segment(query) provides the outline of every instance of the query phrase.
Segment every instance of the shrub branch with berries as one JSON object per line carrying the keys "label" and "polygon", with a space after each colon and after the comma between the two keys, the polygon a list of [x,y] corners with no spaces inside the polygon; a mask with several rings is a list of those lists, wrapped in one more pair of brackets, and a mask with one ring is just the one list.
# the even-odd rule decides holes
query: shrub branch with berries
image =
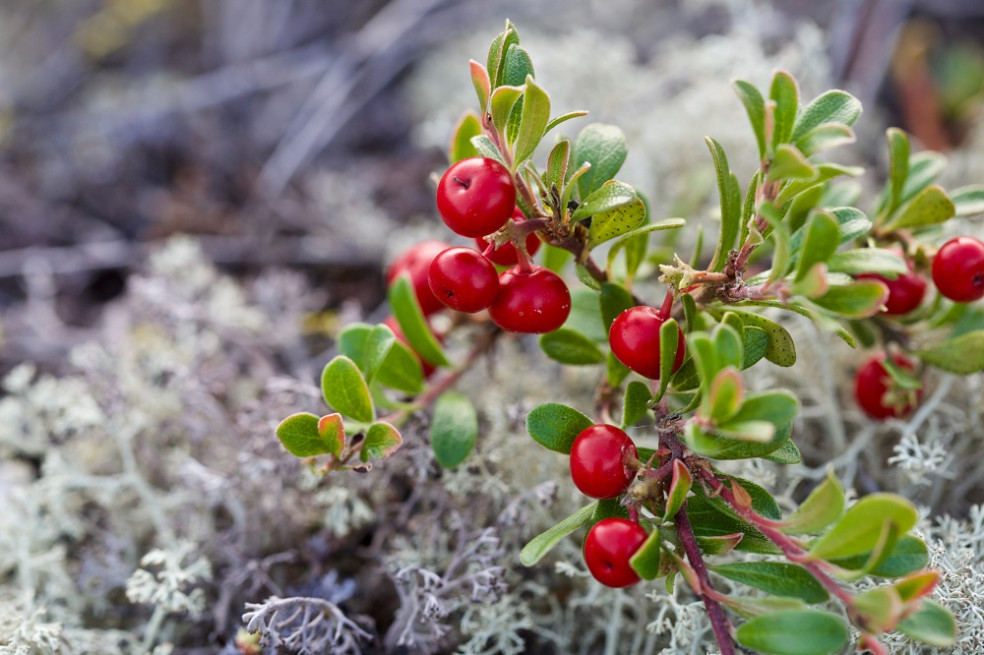
{"label": "shrub branch with berries", "polygon": [[[895,494],[873,493],[848,506],[841,483],[830,474],[788,517],[760,484],[720,472],[718,461],[756,458],[789,465],[801,459],[790,432],[800,403],[789,391],[749,392],[742,373],[764,359],[784,368],[796,364],[796,345],[786,329],[760,312],[760,307],[800,313],[852,345],[876,350],[857,372],[855,398],[873,419],[904,416],[919,403],[925,366],[965,375],[984,369],[984,313],[969,304],[984,296],[984,243],[961,236],[935,247],[941,222],[984,211],[984,186],[947,191],[932,183],[943,167],[941,155],[911,151],[906,133],[889,129],[890,172],[871,218],[856,206],[857,194],[837,181],[863,170],[817,159],[816,154],[854,141],[853,126],[862,105],[845,91],[831,90],[804,104],[792,76],[778,71],[764,92],[743,80],[733,83],[758,143],[759,166],[743,192],[720,144],[706,138],[717,175],[721,219],[717,245],[708,258],[698,245],[688,260],[657,261],[666,296],[652,304],[633,290],[658,233],[684,226],[683,218],[651,219],[647,199],[630,185],[614,179],[626,157],[626,141],[618,127],[590,123],[572,140],[559,135],[540,169],[533,157],[559,126],[588,112],[574,111],[551,117],[552,109],[515,28],[508,21],[490,47],[486,64],[469,63],[480,111],[466,113],[456,127],[449,148],[451,164],[437,184],[437,209],[446,226],[478,249],[432,241],[419,244],[393,262],[387,278],[392,315],[380,325],[356,324],[343,329],[320,381],[331,415],[296,414],[283,420],[276,433],[286,449],[324,474],[341,470],[365,471],[400,448],[400,425],[417,412],[432,412],[430,438],[436,461],[448,468],[466,461],[478,437],[477,413],[469,399],[451,388],[506,333],[537,334],[545,355],[568,366],[600,366],[597,402],[589,414],[558,403],[545,403],[528,412],[527,429],[537,444],[569,457],[572,481],[592,502],[530,541],[519,556],[532,567],[558,542],[586,527],[582,553],[589,572],[604,585],[619,587],[661,579],[668,590],[681,580],[704,602],[720,651],[807,655],[840,652],[856,632],[859,648],[886,654],[879,636],[895,630],[932,647],[952,645],[957,630],[949,611],[929,598],[940,576],[927,568],[927,545],[910,533],[918,518],[914,505]],[[471,330],[473,348],[452,363],[428,317],[446,309],[453,311],[452,329]],[[714,588],[716,575],[759,592],[725,594]],[[572,293],[562,274],[572,268],[581,286]],[[714,563],[732,550],[749,554],[745,560]],[[851,585],[863,578],[877,579],[860,591]]]}

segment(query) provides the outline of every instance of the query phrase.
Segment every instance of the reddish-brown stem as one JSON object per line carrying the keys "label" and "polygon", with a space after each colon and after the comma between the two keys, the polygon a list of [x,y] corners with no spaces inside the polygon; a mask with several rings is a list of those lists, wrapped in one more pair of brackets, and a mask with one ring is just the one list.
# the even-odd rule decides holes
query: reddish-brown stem
{"label": "reddish-brown stem", "polygon": [[430,406],[443,393],[452,387],[473,364],[492,347],[497,339],[504,332],[499,327],[494,326],[481,338],[461,362],[444,376],[440,378],[428,387],[416,400],[411,406],[396,411],[380,418],[381,421],[396,424],[403,421],[411,414]]}
{"label": "reddish-brown stem", "polygon": [[701,586],[701,595],[717,642],[721,650],[721,655],[735,655],[736,651],[731,636],[730,624],[721,605],[715,597],[717,595],[713,590],[708,572],[687,514],[685,504],[677,513],[674,521],[677,533],[687,557],[697,576]]}
{"label": "reddish-brown stem", "polygon": [[809,559],[806,552],[791,538],[774,527],[774,522],[762,517],[752,509],[744,506],[739,502],[732,491],[711,472],[701,465],[690,467],[717,495],[730,505],[737,515],[758,529],[783,552],[787,558],[800,564],[810,572],[824,588],[851,609],[853,604],[853,596],[838,584],[823,568],[820,562]]}

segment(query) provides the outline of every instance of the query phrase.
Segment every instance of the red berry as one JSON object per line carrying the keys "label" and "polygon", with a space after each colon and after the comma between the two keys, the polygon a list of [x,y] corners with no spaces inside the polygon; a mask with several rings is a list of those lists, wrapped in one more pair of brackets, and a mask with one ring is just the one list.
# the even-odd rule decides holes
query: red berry
{"label": "red berry", "polygon": [[984,243],[972,237],[961,236],[949,240],[939,249],[932,263],[932,278],[939,292],[944,296],[956,302],[972,302],[984,297]]}
{"label": "red berry", "polygon": [[[409,348],[421,363],[422,371],[425,377],[429,377],[437,368],[421,358],[413,349],[408,342],[399,325],[394,316],[390,315],[385,318],[382,323],[389,327],[398,341]],[[443,342],[443,337],[435,335],[438,340]]]}
{"label": "red berry", "polygon": [[631,438],[622,430],[614,426],[602,424],[597,424],[585,429],[575,438],[570,455],[570,466],[572,479],[579,490],[587,496],[599,499],[613,498],[624,492],[634,477],[634,471],[626,465],[628,457],[637,458],[638,452]]}
{"label": "red berry", "polygon": [[[891,315],[904,315],[916,309],[921,303],[926,291],[927,285],[926,280],[912,271],[912,263],[907,261],[909,271],[893,280],[888,279],[881,275],[874,273],[866,273],[855,276],[859,279],[871,279],[880,281],[888,288],[889,294],[886,300],[884,313]],[[892,250],[898,254],[903,255],[900,251]]]}
{"label": "red berry", "polygon": [[[914,409],[921,396],[921,390],[904,389],[893,380],[883,365],[885,355],[882,353],[867,360],[856,372],[854,393],[857,403],[871,418],[880,419],[904,416]],[[908,371],[914,371],[916,367],[915,363],[901,355],[894,355],[893,360],[897,366]]]}
{"label": "red berry", "polygon": [[492,263],[478,252],[469,248],[455,247],[441,252],[432,262],[429,269],[429,287],[441,303],[454,310],[471,313],[480,311],[488,307],[495,300],[499,287],[498,273]]}
{"label": "red berry", "polygon": [[437,208],[444,221],[450,229],[459,235],[472,238],[485,236],[500,229],[512,214],[516,200],[516,189],[512,176],[507,168],[494,159],[475,157],[458,161],[447,170],[439,182],[437,190]]}
{"label": "red berry", "polygon": [[521,333],[543,333],[555,330],[565,322],[570,312],[571,302],[569,290],[563,280],[550,270],[539,266],[532,266],[530,272],[525,272],[519,267],[510,269],[500,275],[498,296],[489,308],[489,315],[494,323],[507,331]]}
{"label": "red berry", "polygon": [[[515,245],[511,242],[506,242],[487,255],[488,259],[496,264],[504,266],[515,266],[520,261]],[[525,239],[526,252],[531,256],[535,254],[541,245],[541,241],[535,233],[529,233]],[[510,217],[514,222],[520,223],[526,220],[525,216],[517,206]],[[476,244],[483,253],[492,241],[484,237],[475,239]]]}
{"label": "red berry", "polygon": [[386,278],[388,285],[392,285],[399,276],[404,273],[409,274],[413,289],[424,314],[429,315],[444,308],[444,306],[433,293],[428,284],[428,274],[431,263],[436,256],[452,246],[440,241],[430,240],[418,243],[395,259],[389,267]]}
{"label": "red berry", "polygon": [[648,538],[646,531],[638,524],[622,518],[606,518],[595,524],[589,531],[584,543],[583,552],[588,569],[596,580],[609,587],[626,587],[639,582],[640,578],[630,566],[629,560]]}
{"label": "red berry", "polygon": [[[660,379],[660,328],[666,320],[656,308],[648,306],[636,306],[623,311],[612,323],[609,333],[609,340],[612,352],[618,360],[632,370],[649,379]],[[684,336],[681,329],[678,337],[677,350],[672,371],[678,370],[684,359],[686,350]]]}

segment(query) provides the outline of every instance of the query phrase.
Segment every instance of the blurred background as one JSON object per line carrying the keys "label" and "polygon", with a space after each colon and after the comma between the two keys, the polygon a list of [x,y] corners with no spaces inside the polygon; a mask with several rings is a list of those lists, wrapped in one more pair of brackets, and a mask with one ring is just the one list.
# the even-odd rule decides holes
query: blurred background
{"label": "blurred background", "polygon": [[[860,96],[865,106],[860,154],[879,176],[884,125],[901,125],[925,147],[947,151],[965,146],[980,118],[984,92],[984,5],[978,0],[871,0],[756,2],[749,0],[514,2],[411,0],[336,2],[309,0],[6,0],[0,4],[0,308],[10,310],[33,292],[52,294],[68,330],[93,322],[101,305],[124,291],[130,273],[154,242],[178,232],[198,235],[207,255],[224,269],[245,276],[270,265],[300,270],[327,292],[326,308],[355,298],[366,312],[382,299],[381,265],[393,251],[382,236],[401,226],[435,221],[430,174],[446,165],[443,144],[457,115],[475,104],[467,77],[466,58],[483,58],[488,41],[507,16],[516,23],[559,109],[591,108],[593,119],[620,123],[633,144],[628,177],[667,210],[693,207],[710,189],[710,169],[700,141],[706,132],[747,153],[751,134],[739,124],[740,108],[726,82],[739,75],[761,84],[776,65],[790,68],[804,87],[804,96],[837,84]],[[20,338],[13,320],[0,353],[0,370],[22,359],[55,359],[72,338],[63,333],[54,345]]]}
{"label": "blurred background", "polygon": [[[704,135],[721,141],[743,185],[757,165],[754,138],[729,82],[738,76],[763,87],[777,67],[794,73],[805,101],[830,87],[845,87],[865,104],[851,162],[866,166],[860,207],[868,209],[885,176],[885,127],[906,128],[918,146],[947,153],[946,189],[984,181],[984,2],[980,0],[536,0],[0,0],[0,517],[0,653],[255,653],[261,633],[270,652],[707,653],[709,634],[703,610],[687,592],[610,591],[588,583],[575,538],[566,540],[537,568],[520,567],[515,555],[526,541],[584,503],[567,479],[567,461],[526,440],[522,419],[537,401],[591,402],[597,379],[538,358],[535,343],[511,338],[460,383],[479,405],[482,436],[466,466],[444,471],[433,462],[425,417],[407,423],[403,449],[369,475],[313,476],[275,440],[274,427],[286,415],[324,406],[316,382],[341,325],[385,316],[384,269],[397,253],[423,238],[451,239],[435,212],[432,173],[443,171],[451,128],[466,109],[477,109],[466,62],[484,59],[490,40],[512,19],[557,113],[581,109],[624,130],[631,150],[620,177],[648,195],[654,219],[684,215],[693,225],[714,220],[718,194]],[[799,363],[792,369],[758,367],[753,387],[791,387],[804,404],[795,430],[804,465],[780,468],[756,461],[746,473],[774,491],[787,510],[833,468],[849,489],[898,491],[918,504],[933,566],[943,573],[937,596],[957,613],[963,640],[954,652],[984,653],[984,464],[979,455],[984,425],[982,376],[932,375],[924,404],[908,421],[876,423],[864,418],[848,396],[858,352],[795,316],[783,320],[797,338]],[[286,618],[298,606],[329,618],[312,627]],[[952,221],[948,226],[984,237],[979,223]],[[892,653],[921,653],[898,639]],[[468,343],[450,338],[448,350],[461,354]]]}

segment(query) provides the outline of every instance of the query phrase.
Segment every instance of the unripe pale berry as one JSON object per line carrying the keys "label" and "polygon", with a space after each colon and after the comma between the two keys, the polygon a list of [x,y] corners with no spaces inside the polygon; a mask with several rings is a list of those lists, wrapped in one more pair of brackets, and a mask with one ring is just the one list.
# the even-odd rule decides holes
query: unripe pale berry
{"label": "unripe pale berry", "polygon": [[607,518],[596,523],[589,531],[584,543],[583,552],[586,564],[593,577],[603,584],[610,587],[626,587],[641,581],[639,577],[628,562],[648,538],[646,531],[636,523],[622,518]]}
{"label": "unripe pale berry", "polygon": [[560,277],[548,269],[533,265],[529,271],[523,271],[521,267],[512,268],[500,275],[498,296],[489,308],[489,315],[494,323],[507,331],[519,333],[544,333],[558,329],[566,320],[570,312],[571,298],[567,286]]}
{"label": "unripe pale berry", "polygon": [[504,225],[514,210],[516,199],[516,188],[512,176],[507,168],[492,158],[473,157],[458,161],[447,170],[439,182],[437,190],[437,208],[443,220],[450,229],[459,235],[472,238],[483,237],[496,231]]}
{"label": "unripe pale berry", "polygon": [[622,430],[612,425],[598,424],[585,429],[575,438],[570,455],[570,467],[572,479],[579,490],[587,496],[599,499],[613,498],[624,492],[634,477],[634,471],[628,465],[628,458],[638,458],[638,452],[631,438]]}
{"label": "unripe pale berry", "polygon": [[932,277],[935,285],[940,293],[947,298],[956,302],[972,302],[984,298],[984,243],[972,237],[962,236],[947,241],[939,250],[932,262]]}
{"label": "unripe pale berry", "polygon": [[[652,379],[660,379],[660,328],[666,320],[655,307],[647,306],[636,306],[623,311],[612,323],[609,333],[609,340],[612,352],[619,361],[630,369],[643,376]],[[684,360],[686,350],[683,332],[679,330],[678,335],[677,349],[672,370],[677,371]]]}

